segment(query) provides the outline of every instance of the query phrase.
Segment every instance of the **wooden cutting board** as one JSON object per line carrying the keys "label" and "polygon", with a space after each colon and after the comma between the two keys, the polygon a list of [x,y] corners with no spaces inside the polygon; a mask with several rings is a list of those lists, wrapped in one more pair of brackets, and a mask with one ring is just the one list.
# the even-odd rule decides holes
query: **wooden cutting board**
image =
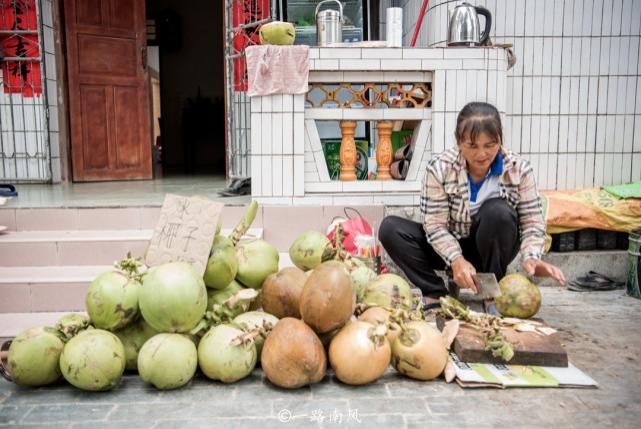
{"label": "wooden cutting board", "polygon": [[[511,328],[501,329],[505,337],[513,345],[514,356],[507,364],[514,365],[526,365],[560,367],[568,367],[568,356],[561,344],[558,334],[546,335],[541,335],[535,332],[519,332]],[[492,356],[490,352],[485,351],[485,340],[482,334],[465,323],[461,323],[459,331],[452,345],[453,350],[462,362],[471,363],[485,363],[506,364],[503,360]],[[437,327],[442,330],[446,319],[437,317]],[[537,319],[538,322],[545,323],[541,320]]]}

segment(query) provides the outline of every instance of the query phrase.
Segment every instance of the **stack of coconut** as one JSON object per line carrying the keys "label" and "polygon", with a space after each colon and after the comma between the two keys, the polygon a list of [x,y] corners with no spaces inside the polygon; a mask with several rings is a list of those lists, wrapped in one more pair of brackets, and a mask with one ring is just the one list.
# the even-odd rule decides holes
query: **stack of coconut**
{"label": "stack of coconut", "polygon": [[319,232],[306,232],[291,245],[290,256],[295,266],[278,271],[278,250],[262,239],[241,240],[256,216],[257,205],[252,203],[241,221],[229,237],[216,233],[205,275],[201,277],[188,262],[172,262],[147,269],[129,255],[111,271],[100,274],[90,285],[86,298],[87,316],[79,314],[66,315],[53,327],[32,328],[20,333],[11,343],[3,372],[17,384],[35,386],[51,384],[62,377],[77,388],[93,391],[107,390],[117,386],[125,370],[137,370],[142,379],[160,389],[177,388],[189,383],[198,368],[210,379],[230,383],[248,376],[259,362],[268,380],[281,387],[296,388],[320,381],[324,376],[329,362],[339,380],[349,384],[367,384],[381,377],[391,363],[399,372],[413,378],[429,381],[442,373],[447,361],[447,350],[441,334],[424,320],[419,306],[413,305],[410,285],[394,273],[378,275],[343,250],[339,232],[332,242]]}

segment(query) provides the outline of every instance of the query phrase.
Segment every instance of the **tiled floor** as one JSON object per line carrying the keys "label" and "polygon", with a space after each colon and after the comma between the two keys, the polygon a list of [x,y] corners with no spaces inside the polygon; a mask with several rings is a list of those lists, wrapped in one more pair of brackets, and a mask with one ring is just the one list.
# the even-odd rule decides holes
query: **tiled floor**
{"label": "tiled floor", "polygon": [[201,195],[228,205],[243,205],[250,201],[250,196],[220,198],[218,192],[227,186],[224,176],[177,176],[145,181],[104,182],[61,184],[29,184],[17,185],[18,197],[11,198],[1,207],[10,208],[41,208],[64,207],[118,207],[161,206],[164,199],[165,194],[170,193],[189,196],[194,195]]}

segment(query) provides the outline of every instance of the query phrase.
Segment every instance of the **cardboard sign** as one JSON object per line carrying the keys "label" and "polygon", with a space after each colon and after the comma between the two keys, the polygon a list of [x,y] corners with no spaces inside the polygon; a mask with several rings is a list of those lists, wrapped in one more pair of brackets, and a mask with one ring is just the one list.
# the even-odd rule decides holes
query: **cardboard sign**
{"label": "cardboard sign", "polygon": [[204,274],[217,226],[224,204],[204,199],[167,194],[162,207],[161,213],[145,256],[145,261],[148,266],[154,266],[169,262],[182,261],[191,263],[200,275]]}

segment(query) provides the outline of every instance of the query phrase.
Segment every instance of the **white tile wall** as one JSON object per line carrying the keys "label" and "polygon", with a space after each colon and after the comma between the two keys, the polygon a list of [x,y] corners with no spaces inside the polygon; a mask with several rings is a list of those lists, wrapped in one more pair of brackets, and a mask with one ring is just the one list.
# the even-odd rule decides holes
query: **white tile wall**
{"label": "white tile wall", "polygon": [[[554,188],[599,186],[605,183],[629,182],[641,175],[641,63],[641,0],[476,0],[474,4],[486,7],[493,13],[493,37],[496,42],[513,44],[518,63],[508,73],[506,85],[506,116],[507,144],[528,156],[538,154],[538,179],[542,187]],[[430,0],[417,46],[436,47],[445,45],[447,34],[447,11],[462,2],[447,0]],[[391,2],[403,6],[405,15],[416,17],[422,1]],[[416,18],[407,21],[406,37],[408,45]],[[441,118],[445,124],[444,133],[450,133],[451,119]],[[460,101],[446,99],[446,111]],[[435,149],[440,145],[435,132]],[[494,94],[488,93],[488,99],[494,100]],[[488,82],[495,77],[490,71]]]}

